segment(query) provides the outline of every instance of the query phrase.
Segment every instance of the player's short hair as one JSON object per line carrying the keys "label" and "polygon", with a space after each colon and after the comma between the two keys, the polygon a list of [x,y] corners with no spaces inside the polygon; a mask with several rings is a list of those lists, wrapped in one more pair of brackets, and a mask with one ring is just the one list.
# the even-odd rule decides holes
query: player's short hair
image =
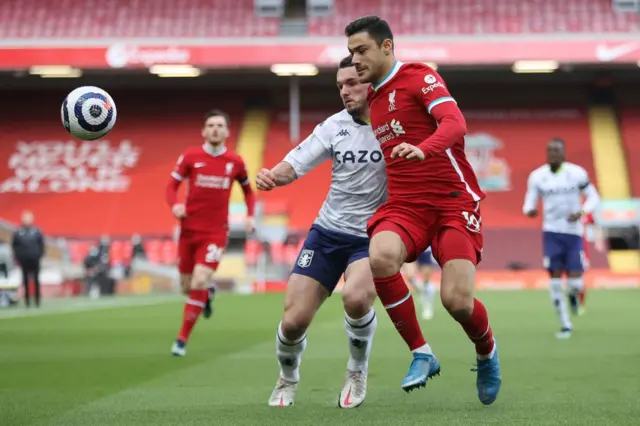
{"label": "player's short hair", "polygon": [[348,24],[345,28],[345,36],[349,37],[355,34],[362,32],[368,33],[370,37],[374,39],[379,46],[382,44],[385,39],[393,40],[393,34],[389,25],[388,22],[378,16],[366,16],[357,19]]}
{"label": "player's short hair", "polygon": [[341,60],[339,64],[339,69],[348,68],[353,66],[352,60],[352,56],[350,55]]}
{"label": "player's short hair", "polygon": [[564,149],[565,145],[565,141],[562,139],[558,137],[554,137],[550,139],[548,143],[559,143]]}
{"label": "player's short hair", "polygon": [[230,126],[230,116],[225,112],[219,109],[214,109],[207,111],[204,116],[204,122],[206,123],[207,120],[212,117],[223,117],[225,120],[227,127]]}

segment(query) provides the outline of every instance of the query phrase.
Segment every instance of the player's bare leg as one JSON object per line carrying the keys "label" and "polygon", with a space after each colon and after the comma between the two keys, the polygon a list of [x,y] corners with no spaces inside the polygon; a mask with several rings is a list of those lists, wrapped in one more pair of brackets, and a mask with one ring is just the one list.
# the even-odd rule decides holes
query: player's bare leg
{"label": "player's bare leg", "polygon": [[552,301],[561,323],[561,330],[556,334],[556,338],[563,340],[571,337],[573,326],[571,321],[563,287],[563,271],[559,270],[550,272],[550,281],[549,290]]}
{"label": "player's bare leg", "polygon": [[399,271],[407,258],[407,250],[400,236],[394,232],[385,230],[374,234],[371,240],[369,254],[371,267],[377,294],[397,330],[413,354],[413,359],[408,373],[403,381],[402,386],[406,392],[426,385],[427,380],[440,372],[439,364],[423,335],[417,317],[414,303],[411,293]]}
{"label": "player's bare leg", "polygon": [[[441,298],[444,307],[456,321],[460,323],[470,340],[474,343],[477,356],[477,386],[478,396],[481,402],[486,405],[492,404],[497,398],[502,382],[500,372],[500,367],[496,347],[485,306],[473,296],[476,268],[474,263],[467,259],[445,259],[442,269]],[[467,250],[461,249],[470,244],[464,232],[454,228],[446,228],[438,237],[439,247],[454,247],[458,251],[467,251],[471,253],[475,253],[474,249]]]}
{"label": "player's bare leg", "polygon": [[180,286],[182,294],[189,296],[188,295],[191,288],[192,274],[181,274],[180,277]]}
{"label": "player's bare leg", "polygon": [[581,313],[581,308],[583,304],[584,300],[584,290],[583,275],[581,271],[571,271],[566,274],[567,287],[567,291],[569,302],[570,307],[573,314],[577,315]]}
{"label": "player's bare leg", "polygon": [[306,346],[306,332],[317,311],[328,296],[328,292],[317,280],[292,272],[287,286],[283,316],[276,333],[276,355],[280,368],[280,374],[274,390],[271,395],[268,402],[270,406],[290,406],[294,404],[295,393],[300,377],[299,370],[302,354]]}
{"label": "player's bare leg", "polygon": [[342,292],[342,296],[345,312],[345,324],[349,345],[350,356],[347,365],[346,379],[339,396],[338,406],[342,408],[355,408],[362,404],[366,396],[367,385],[368,363],[375,331],[377,327],[377,318],[373,306],[376,294],[368,258],[363,258],[350,264],[345,271],[345,284]]}
{"label": "player's bare leg", "polygon": [[186,355],[186,345],[197,320],[204,308],[209,297],[209,285],[213,273],[213,269],[201,264],[197,264],[194,268],[189,286],[188,298],[185,304],[183,318],[183,323],[172,349],[172,353],[176,356],[182,356]]}

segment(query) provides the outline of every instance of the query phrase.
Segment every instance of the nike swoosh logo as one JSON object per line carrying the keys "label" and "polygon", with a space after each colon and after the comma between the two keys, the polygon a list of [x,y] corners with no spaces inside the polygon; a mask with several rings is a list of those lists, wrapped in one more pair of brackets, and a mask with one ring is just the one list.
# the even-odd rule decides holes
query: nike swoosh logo
{"label": "nike swoosh logo", "polygon": [[194,166],[194,168],[198,168],[206,166],[206,163],[195,163]]}
{"label": "nike swoosh logo", "polygon": [[620,57],[637,50],[640,46],[637,42],[630,42],[614,47],[610,47],[605,44],[597,44],[596,49],[595,55],[599,61],[606,62],[612,61]]}
{"label": "nike swoosh logo", "polygon": [[348,406],[351,405],[351,399],[350,401],[351,393],[351,388],[349,388],[349,390],[344,401],[344,406]]}

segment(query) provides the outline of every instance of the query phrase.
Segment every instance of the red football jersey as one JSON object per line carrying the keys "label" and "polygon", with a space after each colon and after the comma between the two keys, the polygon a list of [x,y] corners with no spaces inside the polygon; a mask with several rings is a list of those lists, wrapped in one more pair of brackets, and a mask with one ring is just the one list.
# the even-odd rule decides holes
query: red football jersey
{"label": "red football jersey", "polygon": [[483,199],[485,195],[480,188],[475,174],[465,155],[465,145],[463,136],[447,149],[434,155],[428,155],[424,161],[410,160],[403,158],[390,159],[393,148],[403,142],[418,145],[434,134],[438,128],[439,123],[432,113],[439,105],[455,101],[449,92],[442,78],[431,68],[423,64],[414,63],[404,64],[397,61],[390,73],[384,80],[370,90],[368,98],[373,132],[379,141],[385,157],[390,199],[399,199],[436,207],[445,208]]}
{"label": "red football jersey", "polygon": [[188,180],[186,200],[186,217],[181,220],[181,229],[212,233],[226,232],[228,226],[229,204],[232,186],[235,180],[244,185],[250,185],[244,161],[240,156],[225,149],[219,153],[211,153],[207,146],[190,147],[180,156],[171,176],[179,181]]}

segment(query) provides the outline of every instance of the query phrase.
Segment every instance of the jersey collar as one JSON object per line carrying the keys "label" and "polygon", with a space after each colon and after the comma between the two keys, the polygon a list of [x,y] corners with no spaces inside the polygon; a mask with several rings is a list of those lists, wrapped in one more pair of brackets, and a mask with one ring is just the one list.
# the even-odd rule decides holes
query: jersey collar
{"label": "jersey collar", "polygon": [[214,152],[210,146],[206,143],[202,146],[202,147],[205,152],[210,155],[214,157],[217,157],[222,155],[227,152],[227,147],[225,146],[219,151],[218,152]]}
{"label": "jersey collar", "polygon": [[403,63],[397,60],[396,60],[390,71],[388,73],[377,85],[372,84],[372,88],[375,92],[376,91],[385,84],[389,81],[396,75]]}
{"label": "jersey collar", "polygon": [[549,171],[554,174],[558,174],[562,172],[564,168],[564,162],[562,162],[558,168],[558,169],[554,171],[552,170],[550,165],[548,163]]}
{"label": "jersey collar", "polygon": [[353,121],[357,124],[360,125],[368,125],[368,123],[358,118],[352,116]]}

